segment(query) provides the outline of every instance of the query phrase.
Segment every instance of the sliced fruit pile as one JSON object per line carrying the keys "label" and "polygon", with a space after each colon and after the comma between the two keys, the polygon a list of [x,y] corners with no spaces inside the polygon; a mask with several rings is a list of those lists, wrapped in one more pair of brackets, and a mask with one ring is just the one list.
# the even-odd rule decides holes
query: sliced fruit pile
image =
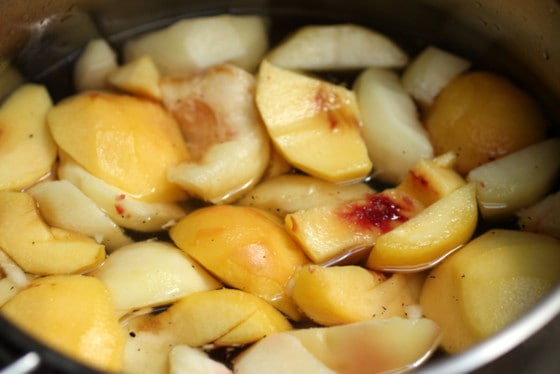
{"label": "sliced fruit pile", "polygon": [[[412,59],[393,41],[372,29],[350,24],[306,26],[287,36],[279,45],[269,48],[268,21],[261,17],[224,15],[183,20],[126,42],[120,56],[103,38],[89,42],[73,68],[76,93],[54,104],[45,86],[26,82],[6,97],[0,109],[0,313],[30,334],[82,363],[102,370],[130,373],[228,372],[245,373],[364,373],[408,371],[425,362],[436,349],[457,353],[495,333],[520,316],[560,281],[560,228],[558,180],[560,173],[559,138],[553,136],[537,102],[506,78],[490,72],[472,70],[470,61],[431,45]],[[354,71],[356,79],[344,85],[323,79],[322,72]]]}

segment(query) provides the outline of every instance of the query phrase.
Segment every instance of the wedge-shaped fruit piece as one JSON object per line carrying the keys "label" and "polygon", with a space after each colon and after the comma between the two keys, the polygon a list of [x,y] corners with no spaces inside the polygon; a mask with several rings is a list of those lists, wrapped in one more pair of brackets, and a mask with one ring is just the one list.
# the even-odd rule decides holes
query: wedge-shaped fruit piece
{"label": "wedge-shaped fruit piece", "polygon": [[223,364],[212,359],[201,349],[189,347],[188,345],[178,345],[173,347],[169,355],[169,374],[182,374],[186,373],[193,374],[233,374],[229,368]]}
{"label": "wedge-shaped fruit piece", "polygon": [[427,206],[448,195],[458,188],[466,184],[464,178],[455,171],[453,167],[456,159],[456,155],[452,153],[447,153],[431,159],[421,159],[415,165],[406,175],[397,188],[410,194]]}
{"label": "wedge-shaped fruit piece", "polygon": [[338,204],[308,208],[286,215],[285,220],[285,225],[288,232],[301,246],[308,257],[316,263],[322,263],[333,260],[340,256],[345,256],[349,252],[364,249],[368,251],[375,242],[376,238],[383,233],[387,232],[415,215],[423,209],[424,205],[409,194],[395,189],[389,189],[379,193],[366,196],[362,199]]}
{"label": "wedge-shaped fruit piece", "polygon": [[359,266],[341,266],[323,267],[316,265],[307,265],[298,270],[294,276],[292,294],[293,299],[305,314],[320,325],[329,326],[368,320],[395,317],[405,317],[409,306],[419,304],[419,295],[423,280],[423,274],[395,274],[388,278],[380,273],[371,272]]}
{"label": "wedge-shaped fruit piece", "polygon": [[156,100],[160,99],[161,95],[159,83],[160,78],[160,74],[152,58],[146,55],[133,60],[111,72],[107,78],[108,82],[113,86],[125,92],[144,97]]}
{"label": "wedge-shaped fruit piece", "polygon": [[124,245],[132,243],[132,239],[125,234],[121,228],[114,223],[93,201],[67,180],[56,180],[43,182],[28,191],[36,201],[41,215],[47,224],[60,228],[81,233],[90,237],[103,244],[107,250],[114,250]]}
{"label": "wedge-shaped fruit piece", "polygon": [[533,205],[518,212],[518,223],[521,229],[532,232],[547,234],[560,239],[560,191],[549,195]]}
{"label": "wedge-shaped fruit piece", "polygon": [[560,158],[558,157],[560,148],[560,138],[553,138],[527,147],[496,160],[487,163],[472,170],[467,176],[467,180],[475,182],[477,186],[477,197],[481,213],[485,219],[511,218],[518,211],[531,205],[549,193],[560,176]]}
{"label": "wedge-shaped fruit piece", "polygon": [[273,142],[285,158],[295,167],[311,175],[333,182],[343,182],[362,179],[368,175],[372,166],[367,154],[367,150],[360,133],[361,125],[359,113],[353,92],[343,87],[277,67],[265,60],[261,63],[258,78],[256,102]]}
{"label": "wedge-shaped fruit piece", "polygon": [[432,104],[435,98],[444,87],[455,78],[470,68],[471,64],[468,60],[434,46],[428,46],[414,58],[412,62],[408,65],[403,74],[401,79],[404,89],[416,100],[421,104],[428,107]]}
{"label": "wedge-shaped fruit piece", "polygon": [[436,99],[425,117],[425,126],[428,132],[436,154],[453,152],[457,154],[456,170],[462,175],[466,175],[474,168],[532,144],[542,141],[547,137],[548,123],[539,106],[533,98],[504,77],[486,71],[473,71],[461,75],[447,84]]}
{"label": "wedge-shaped fruit piece", "polygon": [[24,271],[36,274],[56,274],[77,273],[89,270],[100,264],[105,256],[105,247],[87,236],[47,226],[40,216],[33,198],[25,192],[15,192],[1,191],[0,196],[0,246]]}
{"label": "wedge-shaped fruit piece", "polygon": [[102,371],[117,372],[122,369],[125,338],[122,329],[118,323],[109,293],[103,284],[93,277],[77,275],[49,276],[34,280],[29,286],[18,293],[0,309],[2,315],[28,333],[44,343],[78,361]]}
{"label": "wedge-shaped fruit piece", "polygon": [[282,217],[289,213],[316,206],[320,206],[327,205],[359,199],[376,192],[375,190],[365,183],[359,183],[346,185],[342,185],[329,182],[314,177],[298,174],[285,174],[267,180],[259,184],[240,200],[235,203],[238,205],[251,206],[266,210]]}
{"label": "wedge-shaped fruit piece", "polygon": [[[314,368],[321,368],[320,373],[339,373],[352,374],[398,372],[413,369],[428,359],[437,346],[441,331],[434,322],[428,319],[418,319],[412,320],[397,318],[392,319],[369,321],[332,327],[302,329],[273,335],[262,340],[235,359],[234,366],[235,372],[240,374],[275,373],[299,373],[314,372]],[[330,370],[324,369],[317,364],[317,359]],[[305,350],[316,359],[307,358],[308,355],[300,350]],[[296,341],[286,336],[295,337]],[[292,360],[295,355],[298,359]]]}
{"label": "wedge-shaped fruit piece", "polygon": [[268,37],[266,27],[266,19],[258,16],[247,16],[217,15],[219,16],[200,17],[179,21],[161,30],[150,32],[126,43],[124,49],[125,61],[130,61],[147,54],[152,57],[162,74],[166,76],[187,76],[213,66],[227,62],[231,62],[249,71],[254,71],[268,47]]}
{"label": "wedge-shaped fruit piece", "polygon": [[96,90],[105,89],[109,88],[108,75],[118,69],[117,54],[105,39],[98,38],[89,41],[84,50],[74,65],[74,84],[77,91]]}
{"label": "wedge-shaped fruit piece", "polygon": [[498,331],[519,317],[531,307],[560,281],[560,241],[545,235],[509,230],[491,230],[478,237],[434,268],[426,279],[421,296],[421,304],[426,316],[437,322],[443,328],[442,347],[447,351],[453,353],[461,351]]}
{"label": "wedge-shaped fruit piece", "polygon": [[126,95],[95,92],[90,92],[70,97],[59,103],[50,110],[47,117],[50,130],[58,146],[73,159],[93,175],[139,199],[150,202],[176,202],[185,198],[185,193],[177,186],[167,180],[167,168],[186,160],[188,156],[177,122],[159,105],[150,101]]}
{"label": "wedge-shaped fruit piece", "polygon": [[299,313],[287,292],[289,281],[295,270],[308,261],[299,247],[288,234],[278,218],[266,212],[254,208],[224,205],[203,208],[192,212],[170,229],[170,235],[175,244],[227,285],[249,292],[263,298],[294,319],[298,319]]}
{"label": "wedge-shaped fruit piece", "polygon": [[330,70],[337,70],[364,69],[372,66],[383,67],[403,67],[408,61],[408,56],[399,46],[387,37],[371,29],[354,24],[339,24],[335,25],[311,25],[303,27],[297,30],[270,52],[266,57],[270,62],[280,67],[289,69],[319,71]]}
{"label": "wedge-shaped fruit piece", "polygon": [[149,373],[165,372],[169,353],[173,346],[186,344],[192,347],[200,347],[207,344],[212,344],[216,346],[239,345],[249,344],[269,335],[291,329],[290,323],[279,311],[260,298],[245,292],[233,289],[221,289],[193,293],[184,297],[165,311],[155,315],[149,314],[133,318],[125,328],[129,335],[125,355],[125,367],[129,368],[129,372],[140,372],[149,367]]}
{"label": "wedge-shaped fruit piece", "polygon": [[123,315],[134,310],[146,307],[169,304],[190,293],[220,288],[221,284],[216,280],[203,268],[188,257],[179,249],[168,243],[153,241],[142,241],[123,247],[109,255],[101,267],[91,274],[104,282],[107,287],[114,301],[118,315]]}
{"label": "wedge-shaped fruit piece", "polygon": [[178,204],[169,203],[146,202],[135,198],[128,193],[116,187],[110,185],[89,173],[72,160],[63,156],[58,171],[59,177],[63,180],[68,180],[77,187],[111,218],[117,225],[141,232],[155,232],[163,230],[186,215],[186,210]]}
{"label": "wedge-shaped fruit piece", "polygon": [[26,84],[17,89],[0,107],[0,190],[21,190],[49,173],[56,159],[57,148],[49,132],[46,121],[46,114],[53,105],[45,87],[33,84]]}
{"label": "wedge-shaped fruit piece", "polygon": [[169,169],[168,178],[196,197],[215,203],[229,202],[236,199],[259,181],[268,165],[270,157],[270,142],[255,103],[254,91],[256,83],[253,75],[233,65],[219,65],[199,75],[185,79],[164,79],[161,84],[163,102],[179,123],[188,149],[192,159]]}
{"label": "wedge-shaped fruit piece", "polygon": [[426,131],[418,119],[416,107],[412,99],[404,89],[397,74],[391,71],[378,68],[369,68],[358,77],[354,85],[358,106],[361,113],[363,124],[362,132],[369,155],[374,167],[376,177],[386,182],[398,184],[419,159],[433,157],[433,149]]}
{"label": "wedge-shaped fruit piece", "polygon": [[381,271],[414,271],[433,266],[453,251],[458,249],[470,240],[477,226],[478,210],[476,200],[476,188],[474,184],[469,184],[457,189],[447,196],[437,201],[406,222],[390,231],[378,237],[366,263],[366,267]]}

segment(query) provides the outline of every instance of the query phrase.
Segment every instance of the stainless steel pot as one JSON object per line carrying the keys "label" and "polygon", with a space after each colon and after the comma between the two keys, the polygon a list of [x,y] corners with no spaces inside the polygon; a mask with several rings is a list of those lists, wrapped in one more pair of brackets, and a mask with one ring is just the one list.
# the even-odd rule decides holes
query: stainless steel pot
{"label": "stainless steel pot", "polygon": [[[0,65],[11,60],[29,79],[47,84],[56,100],[71,91],[72,83],[67,68],[88,39],[98,36],[104,36],[117,47],[127,38],[137,33],[159,27],[179,18],[228,12],[268,14],[273,18],[272,39],[277,38],[291,28],[310,22],[359,22],[390,35],[413,53],[431,43],[468,57],[480,67],[498,70],[514,77],[515,81],[530,90],[543,104],[556,126],[560,122],[560,2],[556,0],[352,0],[182,0],[98,0],[0,0]],[[522,318],[500,333],[463,353],[452,357],[437,357],[418,371],[422,373],[508,372],[525,373],[555,373],[560,372],[560,295],[560,285],[544,300]],[[84,368],[34,341],[0,318],[0,367],[7,367],[0,373],[53,372],[86,372]]]}

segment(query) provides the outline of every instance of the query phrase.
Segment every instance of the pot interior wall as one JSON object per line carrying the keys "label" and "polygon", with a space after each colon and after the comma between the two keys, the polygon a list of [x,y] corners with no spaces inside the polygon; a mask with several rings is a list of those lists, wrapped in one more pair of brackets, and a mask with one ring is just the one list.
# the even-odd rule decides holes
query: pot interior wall
{"label": "pot interior wall", "polygon": [[[476,67],[497,70],[510,76],[519,84],[529,89],[543,104],[555,124],[560,124],[560,44],[556,41],[560,32],[560,6],[557,1],[546,0],[535,2],[495,0],[464,1],[454,0],[392,0],[388,1],[374,0],[339,1],[331,0],[270,0],[210,1],[200,0],[180,1],[176,0],[74,1],[51,1],[15,2],[0,0],[0,68],[3,61],[11,60],[31,80],[46,84],[56,101],[72,92],[71,63],[79,54],[86,41],[94,37],[103,36],[118,49],[126,39],[147,31],[161,27],[180,18],[216,14],[226,12],[238,14],[255,13],[269,16],[272,44],[298,26],[311,23],[355,22],[369,26],[392,37],[413,55],[430,43],[471,59]],[[13,354],[20,354],[26,347],[40,349],[25,337],[19,338],[18,332],[14,331],[8,343],[19,347]],[[64,359],[52,353],[44,353],[49,365],[64,365]],[[0,351],[0,362],[4,360]]]}

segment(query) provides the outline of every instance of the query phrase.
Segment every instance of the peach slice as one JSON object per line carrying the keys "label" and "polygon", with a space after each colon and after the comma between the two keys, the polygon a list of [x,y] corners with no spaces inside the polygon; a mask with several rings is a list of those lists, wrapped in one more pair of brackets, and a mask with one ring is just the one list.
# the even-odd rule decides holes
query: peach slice
{"label": "peach slice", "polygon": [[463,58],[434,46],[428,46],[415,57],[407,67],[404,72],[401,79],[404,89],[416,100],[425,107],[429,107],[433,102],[435,98],[444,87],[455,78],[469,69],[471,65],[471,62]]}
{"label": "peach slice", "polygon": [[298,174],[285,174],[272,178],[260,183],[236,203],[238,205],[247,206],[251,206],[263,209],[283,217],[287,214],[300,210],[316,206],[328,205],[338,203],[359,199],[376,192],[373,188],[364,183],[359,183],[346,185],[342,185],[329,182],[314,177]]}
{"label": "peach slice", "polygon": [[478,210],[476,200],[476,186],[472,183],[457,189],[426,208],[417,215],[390,231],[378,237],[366,263],[366,267],[380,271],[399,271],[416,270],[433,266],[452,251],[456,250],[469,241],[477,226]]}
{"label": "peach slice", "polygon": [[81,54],[74,65],[74,83],[77,91],[98,90],[108,89],[110,86],[108,80],[109,74],[118,69],[117,54],[105,39],[97,38],[88,42]]}
{"label": "peach slice", "polygon": [[309,262],[301,250],[284,229],[279,218],[257,208],[223,205],[199,209],[186,216],[170,229],[170,236],[176,245],[197,261],[226,285],[244,290],[263,298],[294,319],[298,319],[299,313],[287,292],[290,279],[297,268]]}
{"label": "peach slice", "polygon": [[176,203],[169,203],[147,202],[138,199],[123,190],[111,185],[89,173],[74,161],[62,155],[58,171],[59,179],[71,182],[101,209],[119,226],[142,232],[155,232],[163,230],[187,214],[186,208]]}
{"label": "peach slice", "polygon": [[363,179],[370,173],[371,166],[366,147],[361,135],[361,121],[354,93],[346,88],[277,67],[265,60],[261,64],[259,72],[256,97],[257,105],[275,146],[293,166],[313,176],[333,182],[345,182]]}
{"label": "peach slice", "polygon": [[160,74],[152,58],[146,55],[129,62],[119,67],[108,75],[107,80],[110,85],[122,91],[143,97],[146,97],[158,101],[161,97],[161,92],[159,84],[160,80]]}
{"label": "peach slice", "polygon": [[17,192],[1,191],[0,196],[0,247],[26,272],[37,274],[61,274],[78,273],[90,270],[99,265],[105,259],[105,247],[85,235],[48,226],[42,219],[37,209],[35,200],[26,192]]}
{"label": "peach slice", "polygon": [[413,167],[419,159],[433,157],[433,149],[426,131],[419,120],[415,104],[403,87],[399,78],[395,72],[378,68],[369,68],[360,74],[354,85],[358,106],[361,113],[363,124],[362,132],[369,155],[374,167],[375,177],[388,183],[396,184],[402,181],[409,169]]}
{"label": "peach slice", "polygon": [[124,50],[124,58],[126,62],[130,61],[145,55],[151,56],[162,74],[166,76],[187,76],[192,75],[216,65],[231,62],[248,71],[254,71],[268,47],[267,22],[266,18],[257,16],[227,15],[218,15],[180,20],[163,29],[146,33],[125,43]]}
{"label": "peach slice", "polygon": [[110,294],[101,281],[92,277],[80,275],[44,276],[33,281],[30,285],[19,292],[0,309],[0,313],[9,320],[42,342],[78,361],[102,371],[119,372],[122,368],[125,337],[116,317]]}
{"label": "peach slice", "polygon": [[167,175],[170,181],[182,187],[192,195],[213,203],[228,203],[238,198],[259,181],[268,166],[270,158],[270,142],[255,103],[254,93],[256,84],[254,76],[231,64],[217,66],[193,77],[181,79],[173,78],[163,79],[161,83],[162,99],[165,106],[179,123],[186,146],[192,158],[170,168]]}
{"label": "peach slice", "polygon": [[168,309],[158,314],[147,314],[131,319],[125,329],[128,333],[125,354],[125,367],[128,372],[138,372],[149,369],[149,373],[167,373],[166,369],[169,353],[174,346],[186,344],[192,347],[201,347],[208,344],[219,346],[250,344],[266,336],[291,329],[290,323],[279,311],[257,296],[236,289],[221,289],[191,293],[179,300]]}
{"label": "peach slice", "polygon": [[289,69],[318,71],[327,70],[339,70],[364,69],[372,66],[383,67],[403,67],[408,61],[408,56],[397,44],[384,35],[374,30],[355,24],[339,24],[335,25],[308,25],[297,30],[267,54],[265,58],[277,66]]}
{"label": "peach slice", "polygon": [[57,148],[49,132],[46,120],[46,116],[52,105],[51,99],[45,87],[33,84],[25,84],[12,93],[1,106],[0,111],[0,190],[20,190],[29,186],[50,172],[56,159]]}
{"label": "peach slice", "polygon": [[126,235],[120,227],[88,197],[75,186],[67,180],[54,180],[43,182],[31,188],[29,192],[37,202],[41,216],[49,225],[76,232],[86,235],[105,245],[108,251],[114,250],[124,245],[132,243],[132,239]]}
{"label": "peach slice", "polygon": [[323,267],[316,265],[308,265],[299,269],[294,276],[292,292],[292,296],[296,303],[307,316],[324,327],[374,319],[384,319],[392,317],[406,317],[409,306],[417,306],[419,302],[419,296],[424,276],[420,274],[395,274],[387,278],[383,274],[370,271],[359,266],[341,266]]}
{"label": "peach slice", "polygon": [[50,110],[47,116],[49,127],[55,141],[64,153],[93,175],[109,184],[121,189],[138,199],[148,202],[175,202],[183,200],[187,194],[167,179],[167,168],[186,160],[189,156],[183,142],[177,122],[163,107],[151,101],[127,95],[96,92],[88,92],[67,98],[60,102]]}
{"label": "peach slice", "polygon": [[102,281],[108,289],[114,301],[116,310],[121,315],[141,308],[169,304],[190,293],[215,289],[222,287],[221,283],[216,280],[203,268],[192,260],[182,251],[168,243],[153,241],[143,241],[125,246],[110,254],[99,269],[97,269],[91,274]]}
{"label": "peach slice", "polygon": [[466,179],[477,184],[477,199],[482,216],[486,219],[493,220],[507,219],[512,217],[521,209],[525,208],[534,203],[551,191],[560,176],[560,160],[558,156],[560,147],[560,138],[556,137],[531,145],[471,170]]}
{"label": "peach slice", "polygon": [[438,265],[430,272],[423,286],[420,301],[425,316],[437,322],[442,327],[442,346],[444,350],[454,353],[464,350],[500,330],[515,320],[534,305],[551,289],[560,281],[560,241],[545,235],[512,230],[494,229],[486,232],[472,241]]}
{"label": "peach slice", "polygon": [[[440,336],[440,330],[436,323],[428,319],[414,319],[391,318],[383,320],[375,320],[331,327],[301,329],[269,336],[259,342],[236,358],[234,362],[235,373],[244,374],[295,372],[315,372],[314,369],[319,368],[319,373],[359,374],[364,373],[398,372],[413,369],[428,359],[437,346]],[[318,361],[324,365],[319,365]]]}
{"label": "peach slice", "polygon": [[316,263],[323,263],[331,260],[350,251],[365,249],[369,250],[378,236],[392,229],[415,215],[423,209],[424,205],[409,194],[395,189],[387,189],[380,193],[368,195],[361,199],[333,205],[321,206],[305,209],[286,215],[285,220],[285,225],[288,232],[301,246],[308,257]]}

